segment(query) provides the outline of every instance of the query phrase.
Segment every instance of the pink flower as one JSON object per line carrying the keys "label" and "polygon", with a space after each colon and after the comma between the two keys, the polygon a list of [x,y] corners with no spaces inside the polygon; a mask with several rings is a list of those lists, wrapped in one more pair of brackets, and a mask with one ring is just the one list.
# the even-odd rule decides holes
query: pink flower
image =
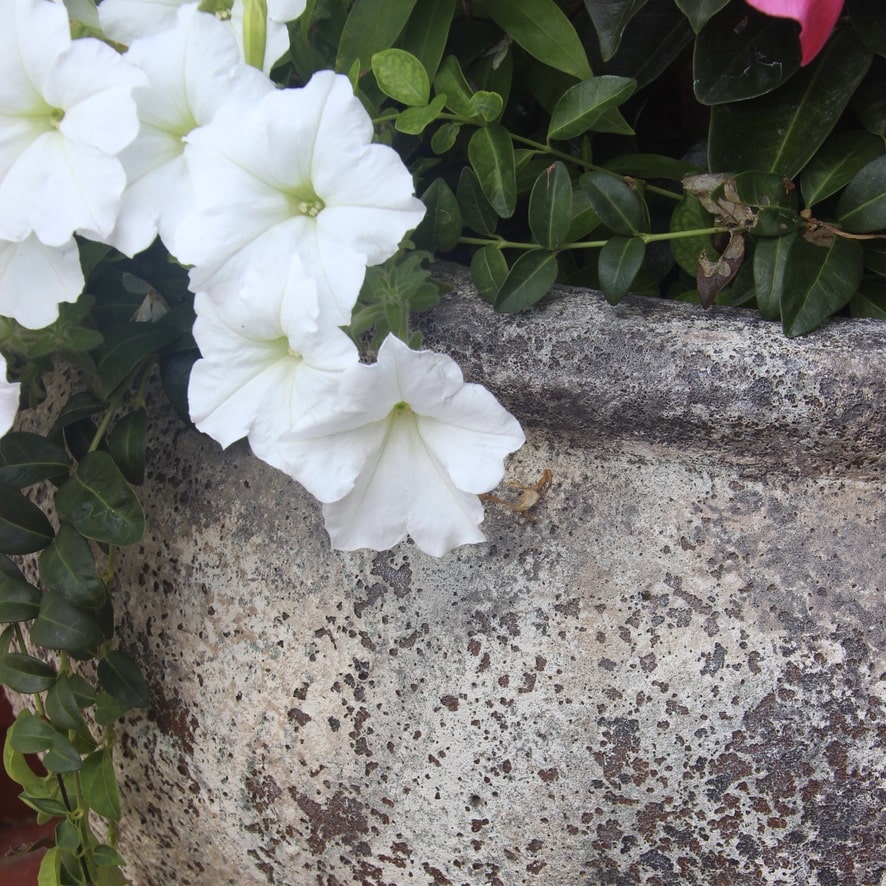
{"label": "pink flower", "polygon": [[811,62],[824,46],[842,10],[844,0],[745,0],[750,6],[767,15],[797,20],[801,26],[800,39],[802,55],[801,64],[805,66]]}

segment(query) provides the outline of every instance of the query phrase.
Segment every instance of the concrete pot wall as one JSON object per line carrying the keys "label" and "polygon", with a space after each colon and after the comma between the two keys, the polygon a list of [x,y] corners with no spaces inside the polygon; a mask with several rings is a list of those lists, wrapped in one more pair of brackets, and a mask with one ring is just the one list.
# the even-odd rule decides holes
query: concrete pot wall
{"label": "concrete pot wall", "polygon": [[516,317],[500,317],[476,297],[463,271],[443,268],[455,288],[425,327],[427,345],[452,353],[470,380],[486,383],[524,424],[529,442],[509,463],[507,479],[533,483],[547,467],[554,481],[531,523],[500,506],[487,507],[486,542],[435,561],[407,542],[386,553],[330,551],[317,504],[292,481],[253,458],[242,443],[225,452],[165,411],[153,429],[143,498],[150,519],[145,541],[121,563],[118,597],[121,645],[141,660],[154,696],[149,712],[126,720],[120,742],[124,813],[121,848],[136,884],[639,884],[879,884],[886,870],[882,690],[884,623],[886,325],[842,321],[795,342],[750,314],[634,299],[614,308],[590,291],[563,291],[543,307]]}

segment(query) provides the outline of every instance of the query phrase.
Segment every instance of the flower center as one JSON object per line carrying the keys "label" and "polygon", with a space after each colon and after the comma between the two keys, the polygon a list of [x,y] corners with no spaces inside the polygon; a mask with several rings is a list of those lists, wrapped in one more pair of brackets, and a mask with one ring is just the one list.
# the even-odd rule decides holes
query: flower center
{"label": "flower center", "polygon": [[397,417],[406,415],[412,413],[411,407],[405,401],[401,401],[392,408],[391,414]]}
{"label": "flower center", "polygon": [[288,202],[291,215],[300,215],[315,218],[322,212],[325,207],[325,203],[310,189],[295,191],[288,193]]}
{"label": "flower center", "polygon": [[207,12],[214,15],[221,21],[227,21],[231,19],[232,13],[233,0],[203,0],[199,5],[200,11]]}
{"label": "flower center", "polygon": [[65,112],[62,108],[51,107],[49,110],[48,117],[50,124],[53,128],[58,129],[65,116]]}
{"label": "flower center", "polygon": [[300,352],[296,351],[290,346],[288,344],[287,349],[289,356],[295,360],[295,361],[300,362],[304,360],[303,356]]}

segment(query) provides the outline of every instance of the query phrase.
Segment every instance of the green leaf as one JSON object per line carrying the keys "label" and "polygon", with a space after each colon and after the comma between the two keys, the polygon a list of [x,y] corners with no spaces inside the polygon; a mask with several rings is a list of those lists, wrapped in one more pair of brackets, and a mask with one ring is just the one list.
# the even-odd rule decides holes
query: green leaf
{"label": "green leaf", "polygon": [[886,19],[883,15],[882,0],[853,0],[846,8],[851,23],[868,48],[879,55],[886,57]]}
{"label": "green leaf", "polygon": [[749,231],[760,237],[782,237],[804,226],[804,221],[795,210],[773,206],[760,208],[753,226]]}
{"label": "green leaf", "polygon": [[41,552],[38,558],[39,578],[48,589],[64,597],[73,604],[85,607],[96,607],[102,604],[106,596],[106,589],[98,574],[92,552],[88,542],[72,526],[63,522],[51,544]]}
{"label": "green leaf", "polygon": [[883,154],[869,162],[855,174],[840,198],[837,207],[838,218],[843,228],[854,233],[869,233],[877,231],[886,231],[886,154]]}
{"label": "green leaf", "polygon": [[868,163],[883,153],[883,143],[881,139],[863,130],[835,133],[823,145],[804,170],[800,180],[800,186],[807,208],[834,194],[851,181],[854,176]]}
{"label": "green leaf", "polygon": [[584,0],[585,7],[592,21],[598,36],[600,50],[603,60],[607,61],[613,57],[619,48],[624,31],[631,20],[649,0]]}
{"label": "green leaf", "polygon": [[533,250],[523,254],[515,261],[501,287],[495,302],[495,310],[501,313],[516,313],[534,305],[548,292],[555,282],[559,271],[556,254],[540,250]]}
{"label": "green leaf", "polygon": [[377,53],[392,46],[403,29],[416,3],[416,0],[361,0],[352,5],[339,40],[335,69],[340,72],[347,71],[356,59],[369,60]]}
{"label": "green leaf", "polygon": [[84,709],[95,704],[96,696],[96,691],[86,679],[77,674],[69,674],[68,681],[79,709]]}
{"label": "green leaf", "polygon": [[757,305],[762,316],[769,321],[779,319],[781,315],[781,303],[785,280],[785,270],[787,266],[787,258],[798,235],[794,234],[783,237],[762,239],[756,243],[753,261],[754,286]]}
{"label": "green leaf", "polygon": [[84,722],[80,712],[80,706],[72,684],[70,675],[63,673],[58,676],[57,682],[46,692],[45,703],[46,713],[55,727],[65,730],[74,730],[79,728]]}
{"label": "green leaf", "polygon": [[483,193],[476,175],[469,166],[464,166],[460,174],[456,194],[464,224],[481,235],[488,236],[494,234],[498,219],[497,214]]}
{"label": "green leaf", "polygon": [[31,694],[44,691],[52,685],[56,678],[55,670],[48,664],[34,657],[23,653],[11,652],[0,656],[0,682],[14,691],[26,694]]}
{"label": "green leaf", "polygon": [[802,335],[814,329],[835,312],[849,303],[861,282],[863,267],[862,249],[859,242],[837,237],[830,247],[815,245],[798,236],[787,257],[784,275],[784,287],[781,301],[783,330],[790,338]]}
{"label": "green leaf", "polygon": [[147,412],[142,406],[119,419],[109,433],[107,439],[108,451],[128,482],[139,486],[144,480],[147,425]]}
{"label": "green leaf", "polygon": [[61,850],[56,847],[52,847],[46,851],[42,859],[38,871],[37,882],[37,886],[61,886],[60,872],[61,862]]}
{"label": "green leaf", "polygon": [[112,695],[116,700],[130,708],[146,708],[150,701],[149,693],[143,676],[136,662],[126,654],[118,650],[112,650],[105,655],[98,664],[98,677],[103,689]]}
{"label": "green leaf", "polygon": [[472,95],[469,102],[469,116],[473,119],[483,123],[491,123],[498,119],[503,109],[503,98],[498,93],[484,90],[479,90]]}
{"label": "green leaf", "polygon": [[450,55],[445,58],[439,68],[434,80],[434,86],[436,93],[446,94],[446,106],[455,113],[466,117],[470,117],[470,101],[473,94],[473,90],[468,83],[458,60],[455,56]]}
{"label": "green leaf", "polygon": [[485,0],[484,7],[486,13],[519,45],[533,57],[555,69],[570,74],[580,80],[592,77],[592,72],[579,36],[570,21],[554,0]]}
{"label": "green leaf", "polygon": [[886,320],[886,281],[871,281],[863,282],[850,304],[850,314],[854,317],[862,317]]}
{"label": "green leaf", "polygon": [[69,740],[55,730],[52,746],[42,757],[42,761],[47,770],[53,773],[62,773],[80,770],[83,762],[80,754]]}
{"label": "green leaf", "polygon": [[84,762],[80,775],[83,799],[90,808],[109,821],[118,821],[121,815],[120,798],[111,754],[106,748],[89,755]]}
{"label": "green leaf", "polygon": [[709,139],[709,161],[712,169],[729,169],[770,171],[793,178],[799,174],[830,133],[868,69],[871,58],[849,30],[836,31],[815,62],[803,69],[777,90],[755,100],[715,106],[712,111]]}
{"label": "green leaf", "polygon": [[31,642],[43,648],[62,650],[79,659],[85,659],[93,656],[104,640],[104,634],[95,612],[75,606],[59,594],[48,591],[43,594],[39,615],[31,627],[30,636]]}
{"label": "green leaf", "polygon": [[881,276],[886,276],[886,241],[880,240],[871,240],[863,244],[865,267],[872,272]]}
{"label": "green leaf", "polygon": [[784,177],[777,174],[752,171],[745,171],[734,176],[733,181],[735,189],[742,202],[750,206],[764,208],[775,207],[796,208],[796,203],[794,189],[790,182],[785,181]]}
{"label": "green leaf", "polygon": [[22,753],[16,751],[13,746],[14,736],[23,723],[36,718],[29,710],[23,710],[18,713],[14,722],[7,728],[3,751],[3,761],[6,774],[16,783],[23,787],[25,791],[33,795],[37,795],[44,791],[46,783],[44,779],[33,771]]}
{"label": "green leaf", "polygon": [[553,110],[548,130],[548,139],[571,139],[595,128],[596,123],[608,112],[615,109],[630,97],[636,89],[637,84],[635,80],[619,76],[603,75],[585,80],[569,88],[559,99]]}
{"label": "green leaf", "polygon": [[677,6],[686,16],[695,33],[699,32],[707,22],[711,18],[721,9],[728,4],[730,0],[676,0]]}
{"label": "green leaf", "polygon": [[694,164],[662,155],[645,153],[622,154],[605,162],[605,168],[613,173],[647,179],[667,179],[680,182],[687,175],[701,173],[702,169]]}
{"label": "green leaf", "polygon": [[371,59],[371,66],[379,88],[387,96],[408,106],[426,106],[430,95],[430,82],[428,74],[420,60],[405,50],[390,48],[374,54]]}
{"label": "green leaf", "polygon": [[533,187],[529,200],[528,219],[531,231],[535,240],[547,249],[553,249],[563,242],[572,220],[572,182],[568,171],[562,162],[556,161],[539,175]]}
{"label": "green leaf", "polygon": [[452,122],[446,122],[436,129],[433,134],[430,142],[432,151],[437,154],[444,154],[452,148],[457,138],[461,128],[460,124]]}
{"label": "green leaf", "polygon": [[593,208],[589,198],[585,191],[578,187],[573,189],[572,200],[572,216],[569,227],[564,239],[567,243],[575,242],[585,237],[600,224],[600,220]]}
{"label": "green leaf", "polygon": [[96,721],[99,725],[107,726],[111,725],[118,721],[131,707],[116,700],[109,692],[102,691],[97,694],[94,716]]}
{"label": "green leaf", "polygon": [[146,359],[180,337],[180,332],[172,322],[130,322],[113,324],[105,330],[105,345],[98,351],[96,365],[98,375],[97,384],[101,395],[107,397]]}
{"label": "green leaf", "polygon": [[395,120],[395,128],[400,132],[407,134],[417,135],[423,132],[425,128],[437,119],[445,104],[446,95],[437,95],[430,104],[424,107],[416,107],[408,108],[400,113]]}
{"label": "green leaf", "polygon": [[17,568],[7,557],[0,555],[0,622],[11,623],[31,620],[36,617],[39,607],[41,595],[40,590],[27,582],[22,574]]}
{"label": "green leaf", "polygon": [[645,225],[646,216],[642,199],[625,182],[615,176],[600,172],[589,172],[581,176],[579,184],[588,196],[591,205],[603,224],[617,234],[628,236],[638,233]]}
{"label": "green leaf", "polygon": [[516,205],[516,176],[514,151],[508,130],[496,123],[478,129],[472,136],[468,146],[468,155],[471,165],[477,176],[484,194],[500,217],[509,218],[514,212]]}
{"label": "green leaf", "polygon": [[40,550],[50,543],[54,535],[52,527],[40,508],[35,505],[18,491],[7,486],[0,485],[0,552],[7,554],[25,554]]}
{"label": "green leaf", "polygon": [[66,819],[59,822],[55,829],[55,843],[60,848],[70,852],[75,852],[80,846],[80,831],[74,823]]}
{"label": "green leaf", "polygon": [[477,250],[472,258],[471,267],[472,277],[480,295],[487,302],[494,304],[508,274],[508,267],[507,262],[501,250],[497,246],[490,245]]}
{"label": "green leaf", "polygon": [[414,243],[420,247],[435,251],[448,252],[457,245],[462,232],[462,219],[457,198],[443,178],[437,178],[420,197],[427,208],[426,215],[412,236]]}
{"label": "green leaf", "polygon": [[605,112],[594,124],[594,132],[609,133],[632,136],[636,133],[618,109],[612,109]]}
{"label": "green leaf", "polygon": [[873,68],[871,74],[862,82],[851,101],[851,108],[857,117],[860,124],[868,131],[882,139],[886,139],[886,67],[878,59],[878,65]]}
{"label": "green leaf", "polygon": [[10,739],[12,747],[15,751],[24,754],[33,754],[45,752],[51,748],[55,737],[59,733],[48,722],[36,716],[28,716],[20,719]]}
{"label": "green leaf", "polygon": [[104,404],[89,392],[78,392],[71,396],[58,416],[48,437],[54,437],[62,430],[69,425],[91,416],[104,409]]}
{"label": "green leaf", "polygon": [[95,450],[84,457],[73,476],[55,494],[55,505],[60,518],[69,522],[83,536],[101,542],[123,546],[137,542],[144,532],[145,518],[141,505],[109,454]]}
{"label": "green leaf", "polygon": [[99,844],[93,851],[93,857],[97,866],[101,867],[110,866],[121,866],[125,865],[125,859],[112,847],[106,844]]}
{"label": "green leaf", "polygon": [[794,36],[796,25],[788,20],[762,14],[744,4],[731,4],[707,23],[695,41],[693,60],[693,84],[696,98],[703,104],[712,105],[746,100],[771,92],[796,73],[800,67],[800,46]]}
{"label": "green leaf", "polygon": [[16,488],[24,487],[45,480],[58,477],[67,473],[70,467],[70,460],[63,448],[42,436],[33,433],[12,431],[0,440],[0,484]]}
{"label": "green leaf", "polygon": [[617,304],[629,290],[645,258],[646,245],[642,239],[615,236],[610,239],[600,252],[598,263],[598,275],[601,289],[610,304]]}
{"label": "green leaf", "polygon": [[450,24],[456,8],[456,0],[423,0],[414,7],[409,19],[398,40],[399,47],[408,51],[421,61],[429,77],[433,79],[439,66],[449,33]]}

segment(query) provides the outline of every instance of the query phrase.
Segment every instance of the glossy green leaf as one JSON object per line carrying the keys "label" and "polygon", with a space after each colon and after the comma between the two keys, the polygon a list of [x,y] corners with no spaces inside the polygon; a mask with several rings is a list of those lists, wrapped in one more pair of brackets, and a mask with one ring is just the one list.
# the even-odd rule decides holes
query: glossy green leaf
{"label": "glossy green leaf", "polygon": [[525,252],[515,261],[499,291],[495,304],[496,311],[503,313],[515,313],[530,307],[539,301],[550,289],[556,281],[559,270],[556,254],[540,250]]}
{"label": "glossy green leaf", "polygon": [[618,109],[611,109],[603,114],[594,124],[594,131],[602,133],[611,133],[623,135],[635,135],[634,130]]}
{"label": "glossy green leaf", "polygon": [[470,116],[470,99],[473,94],[473,90],[465,77],[458,59],[454,56],[450,55],[443,60],[434,79],[435,92],[447,95],[446,106],[455,113],[466,117]]}
{"label": "glossy green leaf", "polygon": [[552,113],[548,129],[548,139],[568,139],[573,138],[595,128],[595,124],[609,111],[617,108],[633,94],[637,85],[635,80],[619,76],[603,75],[585,80],[567,89],[556,104]]}
{"label": "glossy green leaf", "polygon": [[145,360],[167,345],[180,337],[180,331],[170,322],[131,322],[114,324],[105,330],[106,344],[97,352],[96,367],[98,378],[99,394],[108,396]]}
{"label": "glossy green leaf", "polygon": [[645,226],[645,211],[641,198],[620,178],[600,172],[591,172],[583,174],[578,182],[588,196],[591,205],[603,224],[619,235],[630,236],[641,231]]}
{"label": "glossy green leaf", "polygon": [[862,249],[857,241],[836,237],[830,247],[811,244],[802,237],[797,237],[787,257],[784,275],[784,286],[781,302],[783,330],[790,337],[795,337],[813,330],[834,313],[849,303],[861,282],[863,267]]}
{"label": "glossy green leaf", "polygon": [[93,857],[97,866],[101,867],[110,866],[122,866],[126,862],[117,850],[106,844],[100,844],[93,849]]}
{"label": "glossy green leaf", "polygon": [[624,31],[631,20],[649,0],[584,0],[585,7],[592,21],[598,37],[601,55],[604,61],[608,61],[618,51]]}
{"label": "glossy green leaf", "polygon": [[762,14],[742,3],[729,5],[707,23],[695,40],[693,60],[693,84],[696,97],[702,104],[713,105],[750,99],[773,91],[799,70],[801,60],[799,43],[794,36],[796,25],[788,20]]}
{"label": "glossy green leaf", "polygon": [[145,408],[141,407],[120,418],[113,427],[107,437],[107,447],[109,453],[128,482],[139,486],[144,481],[147,426],[147,414]]}
{"label": "glossy green leaf", "polygon": [[569,19],[554,0],[484,0],[484,10],[513,40],[532,56],[547,65],[582,80],[591,76],[592,72],[579,36]]}
{"label": "glossy green leaf", "polygon": [[24,722],[35,719],[35,715],[25,708],[19,712],[13,723],[7,727],[3,750],[3,763],[6,774],[16,783],[32,794],[37,795],[44,789],[45,781],[32,770],[24,755],[14,749],[13,742],[15,734]]}
{"label": "glossy green leaf", "polygon": [[394,122],[396,130],[406,134],[417,135],[423,132],[425,128],[437,119],[445,104],[445,95],[437,95],[428,106],[407,108],[398,115]]}
{"label": "glossy green leaf", "polygon": [[47,691],[45,699],[45,707],[47,715],[55,726],[64,730],[76,730],[83,724],[79,703],[72,684],[70,674],[61,673],[52,687]]}
{"label": "glossy green leaf", "polygon": [[[670,244],[671,252],[680,267],[694,279],[696,275],[699,257],[703,252],[710,256],[715,252],[712,235],[707,233],[693,236],[671,239]],[[692,231],[712,227],[715,220],[703,207],[697,198],[691,194],[685,192],[672,213],[670,228],[672,232]]]}
{"label": "glossy green leaf", "polygon": [[468,147],[468,156],[484,194],[500,217],[509,218],[514,212],[516,205],[516,180],[514,151],[508,130],[497,124],[492,124],[476,130],[470,140]]}
{"label": "glossy green leaf", "polygon": [[72,852],[77,850],[80,845],[80,832],[76,825],[71,821],[64,819],[58,823],[55,829],[55,843],[60,848]]}
{"label": "glossy green leaf", "polygon": [[729,3],[729,0],[676,0],[676,4],[686,16],[694,31],[698,33],[713,16]]}
{"label": "glossy green leaf", "polygon": [[104,543],[124,546],[135,543],[143,534],[145,523],[144,512],[139,501],[109,454],[101,451],[94,451],[84,456],[73,476],[55,493],[55,505],[60,518],[69,522],[81,535]]}
{"label": "glossy green leaf", "polygon": [[529,226],[535,240],[547,249],[553,249],[563,242],[572,221],[572,182],[566,166],[561,161],[556,161],[539,175],[530,194],[528,213]]}
{"label": "glossy green leaf", "polygon": [[0,554],[0,622],[7,623],[14,623],[31,620],[36,617],[40,605],[41,591],[26,581],[19,569],[6,557]]}
{"label": "glossy green leaf", "polygon": [[472,258],[470,267],[473,280],[481,297],[489,303],[494,304],[508,274],[508,264],[502,252],[498,247],[491,245],[477,250]]}
{"label": "glossy green leaf", "polygon": [[756,243],[753,260],[753,274],[755,295],[758,308],[764,318],[770,320],[780,319],[781,313],[781,303],[788,255],[798,235],[794,234],[784,237],[762,239]]}
{"label": "glossy green leaf", "polygon": [[803,69],[777,90],[754,100],[713,107],[709,135],[709,161],[712,169],[769,171],[795,178],[807,164],[833,129],[870,64],[871,58],[851,32],[844,30],[835,33],[815,62]]}
{"label": "glossy green leaf", "polygon": [[39,659],[24,653],[10,652],[0,656],[0,684],[7,686],[14,691],[26,694],[31,694],[44,691],[52,685],[56,678],[55,670],[48,664]]}
{"label": "glossy green leaf", "polygon": [[89,755],[84,762],[80,775],[80,780],[83,798],[89,807],[104,818],[113,821],[119,821],[121,813],[120,800],[112,756],[106,748]]}
{"label": "glossy green leaf", "polygon": [[149,693],[143,676],[136,662],[126,654],[118,650],[111,650],[98,664],[98,677],[102,687],[118,701],[130,708],[146,708],[150,701]]}
{"label": "glossy green leaf", "polygon": [[429,77],[433,79],[439,66],[445,47],[457,0],[424,0],[416,4],[397,42],[399,48],[405,49],[421,61]]}
{"label": "glossy green leaf", "polygon": [[74,394],[69,398],[56,420],[48,437],[52,437],[69,425],[91,416],[104,409],[104,404],[89,392],[79,392]]}
{"label": "glossy green leaf", "polygon": [[50,723],[39,717],[31,715],[23,717],[19,720],[10,738],[13,749],[22,754],[32,754],[41,753],[50,749],[57,731]]}
{"label": "glossy green leaf", "polygon": [[886,152],[869,162],[856,173],[840,197],[837,207],[838,219],[845,230],[856,233],[886,232]]}
{"label": "glossy green leaf", "polygon": [[63,650],[78,658],[87,658],[94,654],[104,640],[104,634],[97,620],[95,611],[77,607],[60,595],[47,590],[43,596],[38,617],[33,624],[30,633],[30,638],[33,643],[44,648]]}
{"label": "glossy green leaf", "polygon": [[52,527],[40,508],[15,489],[0,485],[0,552],[7,554],[25,554],[40,550],[50,543],[54,535]]}
{"label": "glossy green leaf", "polygon": [[51,591],[62,596],[75,605],[87,607],[97,607],[105,600],[106,589],[98,574],[90,545],[71,525],[63,522],[51,544],[40,553],[38,560],[38,568],[41,582]]}
{"label": "glossy green leaf", "polygon": [[104,726],[111,725],[118,721],[131,707],[116,700],[109,692],[102,691],[97,694],[95,705],[94,717],[97,723]]}
{"label": "glossy green leaf", "polygon": [[437,178],[420,197],[427,208],[426,215],[413,234],[413,241],[419,246],[428,250],[447,252],[457,244],[462,230],[462,218],[457,198],[443,178]]}
{"label": "glossy green leaf", "polygon": [[807,208],[834,194],[851,181],[854,176],[869,162],[881,155],[885,151],[882,140],[868,132],[861,130],[835,133],[826,141],[804,170],[800,179],[800,188]]}
{"label": "glossy green leaf", "polygon": [[886,281],[872,280],[863,282],[850,303],[850,314],[854,317],[874,318],[880,320],[886,320]]}
{"label": "glossy green leaf", "polygon": [[735,175],[732,180],[735,190],[743,202],[749,206],[757,208],[768,207],[789,207],[794,208],[796,204],[795,192],[791,183],[778,174],[753,171],[745,171]]}
{"label": "glossy green leaf", "polygon": [[83,762],[80,754],[69,740],[58,732],[54,731],[52,746],[42,757],[43,764],[50,773],[63,773],[76,771],[80,769]]}
{"label": "glossy green leaf", "polygon": [[645,257],[646,245],[641,239],[615,236],[600,250],[598,262],[598,276],[601,290],[610,304],[617,304],[630,289]]}
{"label": "glossy green leaf", "polygon": [[572,190],[572,216],[569,227],[564,238],[567,243],[575,242],[584,238],[600,225],[600,220],[593,207],[587,194],[579,186]]}
{"label": "glossy green leaf", "polygon": [[42,436],[27,432],[13,431],[6,434],[0,441],[0,484],[16,488],[24,487],[44,480],[58,477],[67,473],[71,463],[67,454],[63,448]]}
{"label": "glossy green leaf", "polygon": [[430,80],[426,70],[421,61],[410,53],[402,49],[390,48],[374,54],[371,59],[371,66],[378,86],[385,95],[408,106],[427,106],[430,94]]}
{"label": "glossy green leaf", "polygon": [[494,234],[498,220],[497,214],[483,193],[476,175],[470,167],[464,166],[460,174],[456,194],[464,225],[484,236],[490,236]]}
{"label": "glossy green leaf", "polygon": [[375,54],[392,46],[403,29],[416,3],[416,0],[361,0],[352,4],[338,43],[338,52],[335,64],[336,71],[347,71],[357,58],[367,63]]}
{"label": "glossy green leaf", "polygon": [[760,237],[783,237],[803,227],[806,222],[793,210],[781,207],[762,207],[758,211],[756,220],[750,232]]}

